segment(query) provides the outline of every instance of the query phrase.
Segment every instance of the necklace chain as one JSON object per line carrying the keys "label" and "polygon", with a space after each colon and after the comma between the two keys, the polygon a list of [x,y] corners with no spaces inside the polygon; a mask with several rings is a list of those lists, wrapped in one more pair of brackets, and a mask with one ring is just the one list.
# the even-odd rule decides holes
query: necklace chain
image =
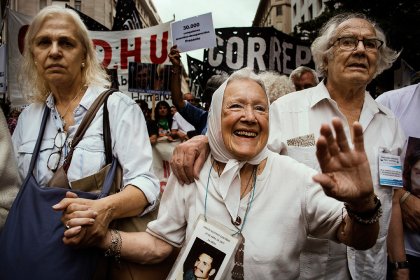
{"label": "necklace chain", "polygon": [[86,86],[84,85],[75,96],[69,103],[66,108],[63,114],[60,114],[57,109],[57,113],[58,112],[63,125],[64,128],[66,125],[65,119],[64,119],[68,112],[71,107],[71,106],[76,99],[82,94],[84,89]]}
{"label": "necklace chain", "polygon": [[[236,232],[232,234],[232,236],[234,235],[241,234],[246,222],[248,214],[251,208],[252,203],[254,199],[257,174],[256,175],[257,168],[259,166],[258,164],[256,168],[255,166],[254,169],[253,173],[255,173],[255,176],[250,177],[254,177],[253,182],[251,189],[251,194],[248,199],[247,205],[244,216],[243,221],[243,222],[240,228],[236,225],[232,223],[237,230]],[[207,181],[205,197],[204,206],[204,218],[206,222],[207,220],[207,215],[206,217],[207,211],[207,200],[209,184],[211,171],[213,169],[213,165],[212,163],[209,172]]]}
{"label": "necklace chain", "polygon": [[249,178],[246,186],[245,187],[245,188],[240,195],[240,199],[242,199],[244,197],[247,190],[250,185],[250,183],[253,177],[256,176],[256,173],[258,165],[256,166],[254,166],[251,174]]}

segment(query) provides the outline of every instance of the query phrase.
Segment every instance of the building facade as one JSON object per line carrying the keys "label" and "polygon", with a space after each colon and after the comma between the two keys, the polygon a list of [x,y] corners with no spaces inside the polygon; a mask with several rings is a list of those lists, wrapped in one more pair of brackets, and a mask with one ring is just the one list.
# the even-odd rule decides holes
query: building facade
{"label": "building facade", "polygon": [[[77,0],[30,0],[32,1],[24,0],[10,0],[9,5],[11,9],[26,15],[33,16],[37,14],[39,10],[46,6],[53,5],[59,5],[64,7],[67,4],[92,18],[103,25],[111,29],[113,24],[113,20],[116,13],[116,8],[117,0],[91,0],[87,1]],[[148,27],[160,24],[161,20],[151,0],[134,0],[141,19],[142,25],[144,27]]]}
{"label": "building facade", "polygon": [[313,19],[320,15],[325,10],[324,0],[260,0],[253,23],[253,26],[266,27],[272,26],[281,31],[289,35],[299,23],[308,21]]}
{"label": "building facade", "polygon": [[253,27],[270,27],[272,26],[278,30],[288,34],[292,32],[291,25],[291,9],[290,0],[260,0],[253,22]]}
{"label": "building facade", "polygon": [[300,23],[304,22],[309,21],[317,17],[324,11],[325,7],[323,0],[291,0],[291,30],[293,31],[296,26]]}

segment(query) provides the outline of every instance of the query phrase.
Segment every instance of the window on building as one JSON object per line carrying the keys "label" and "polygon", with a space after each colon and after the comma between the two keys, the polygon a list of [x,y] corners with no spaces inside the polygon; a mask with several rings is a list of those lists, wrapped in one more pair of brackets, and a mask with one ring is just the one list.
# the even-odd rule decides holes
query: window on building
{"label": "window on building", "polygon": [[312,4],[311,4],[308,9],[309,14],[308,19],[308,20],[312,20],[313,18],[313,8]]}
{"label": "window on building", "polygon": [[300,3],[300,8],[302,9],[304,5],[304,0],[301,0]]}
{"label": "window on building", "polygon": [[79,11],[81,11],[81,0],[75,0],[75,9]]}
{"label": "window on building", "polygon": [[296,17],[297,13],[296,2],[293,6],[293,17]]}
{"label": "window on building", "polygon": [[283,14],[282,11],[282,6],[276,6],[276,16],[281,16]]}
{"label": "window on building", "polygon": [[305,19],[303,14],[301,17],[301,22],[305,22]]}
{"label": "window on building", "polygon": [[43,7],[47,6],[46,0],[40,0],[39,5],[40,5],[40,9],[45,8]]}

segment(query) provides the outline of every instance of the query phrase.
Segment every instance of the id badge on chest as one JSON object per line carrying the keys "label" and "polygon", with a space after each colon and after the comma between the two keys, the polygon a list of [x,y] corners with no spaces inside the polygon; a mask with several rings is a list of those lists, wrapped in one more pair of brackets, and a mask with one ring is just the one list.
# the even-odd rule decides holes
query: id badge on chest
{"label": "id badge on chest", "polygon": [[185,243],[167,279],[174,280],[206,278],[211,277],[216,280],[219,279],[224,279],[229,271],[231,259],[233,258],[240,242],[237,237],[232,236],[233,231],[221,224],[208,218],[205,220],[202,214],[197,219],[195,228],[190,238]]}
{"label": "id badge on chest", "polygon": [[380,185],[392,187],[397,188],[402,188],[403,184],[402,177],[402,169],[401,160],[399,156],[388,153],[385,151],[381,151],[383,152],[379,152],[379,175]]}

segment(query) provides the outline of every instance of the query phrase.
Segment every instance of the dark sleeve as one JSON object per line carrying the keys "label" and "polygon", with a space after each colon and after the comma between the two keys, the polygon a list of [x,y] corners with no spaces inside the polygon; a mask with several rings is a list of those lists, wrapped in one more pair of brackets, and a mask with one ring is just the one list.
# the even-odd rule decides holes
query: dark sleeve
{"label": "dark sleeve", "polygon": [[186,103],[184,108],[179,111],[179,112],[188,122],[194,126],[196,131],[200,133],[201,133],[206,126],[207,122],[207,120],[208,112],[202,109],[196,107],[187,102],[184,103]]}

